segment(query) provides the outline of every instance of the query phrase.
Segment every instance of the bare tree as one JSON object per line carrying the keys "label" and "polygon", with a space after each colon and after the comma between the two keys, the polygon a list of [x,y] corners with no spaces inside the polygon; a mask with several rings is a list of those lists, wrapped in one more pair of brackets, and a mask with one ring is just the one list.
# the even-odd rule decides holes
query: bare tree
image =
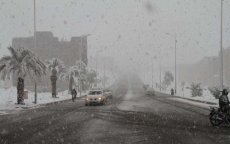
{"label": "bare tree", "polygon": [[174,81],[174,77],[172,73],[170,71],[166,71],[164,77],[164,79],[163,84],[164,84],[166,88]]}

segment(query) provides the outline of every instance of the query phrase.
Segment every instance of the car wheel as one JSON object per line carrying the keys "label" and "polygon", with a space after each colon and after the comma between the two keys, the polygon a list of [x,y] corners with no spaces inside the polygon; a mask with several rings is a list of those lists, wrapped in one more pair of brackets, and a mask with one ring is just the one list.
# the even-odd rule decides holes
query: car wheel
{"label": "car wheel", "polygon": [[88,106],[88,104],[85,104],[85,106]]}

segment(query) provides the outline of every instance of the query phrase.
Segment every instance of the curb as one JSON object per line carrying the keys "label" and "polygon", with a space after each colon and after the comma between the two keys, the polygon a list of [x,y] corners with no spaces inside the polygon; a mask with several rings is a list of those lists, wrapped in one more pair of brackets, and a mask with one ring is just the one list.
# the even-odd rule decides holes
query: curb
{"label": "curb", "polygon": [[174,96],[176,95],[173,96],[166,93],[164,93],[156,91],[157,93],[167,95],[165,96],[170,96],[171,98],[175,97],[173,98],[178,98],[188,100],[195,102],[203,103],[211,105],[217,105],[217,103],[204,101],[200,100],[196,100],[192,99],[179,96]]}
{"label": "curb", "polygon": [[[69,99],[66,99],[58,101],[45,103],[41,104],[40,104],[29,106],[18,107],[20,106],[17,107],[17,105],[15,105],[15,108],[21,108],[20,112],[22,109],[22,111],[31,109],[36,108],[40,108],[40,106],[45,106],[54,105],[67,102],[70,101],[72,101],[72,98]],[[15,109],[13,110],[3,109],[1,110],[0,111],[0,115],[6,115],[11,113],[6,113],[6,111],[15,111]],[[86,96],[82,96],[80,97],[76,97],[75,101],[76,100],[78,100],[83,98]]]}
{"label": "curb", "polygon": [[57,104],[66,102],[72,100],[70,99],[66,99],[64,100],[63,100],[52,102],[41,104],[38,105],[40,106],[45,106]]}
{"label": "curb", "polygon": [[210,102],[198,100],[190,99],[191,98],[186,98],[178,96],[171,96],[174,97],[179,98],[192,101],[202,103],[213,105],[216,105],[217,103]]}
{"label": "curb", "polygon": [[[56,102],[51,102],[40,104],[35,105],[26,107],[22,107],[20,108],[27,110],[25,109],[34,108],[39,108],[41,106],[45,106],[54,105],[67,102],[70,101],[72,101],[72,99],[64,99],[66,100],[54,101]],[[74,100],[77,100],[83,98],[84,96],[80,97],[78,97]]]}
{"label": "curb", "polygon": [[[68,101],[72,101],[72,99],[67,99],[63,100],[52,102],[41,104],[37,105],[40,106],[45,106],[58,104],[68,102]],[[76,97],[75,101],[76,100],[83,98],[84,96],[80,97]]]}

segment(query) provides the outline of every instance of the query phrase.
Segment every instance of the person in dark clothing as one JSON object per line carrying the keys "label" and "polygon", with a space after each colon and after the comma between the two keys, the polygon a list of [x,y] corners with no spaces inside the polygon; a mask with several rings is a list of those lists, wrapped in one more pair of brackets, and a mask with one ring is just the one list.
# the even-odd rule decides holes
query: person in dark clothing
{"label": "person in dark clothing", "polygon": [[230,103],[228,97],[228,93],[227,89],[223,89],[222,94],[219,99],[219,104],[221,111],[227,113],[225,114],[229,114],[230,110],[230,106],[229,105]]}
{"label": "person in dark clothing", "polygon": [[71,93],[72,95],[72,99],[74,103],[74,99],[75,100],[77,95],[77,91],[74,89],[73,88]]}
{"label": "person in dark clothing", "polygon": [[172,87],[171,91],[171,95],[174,95],[174,89]]}

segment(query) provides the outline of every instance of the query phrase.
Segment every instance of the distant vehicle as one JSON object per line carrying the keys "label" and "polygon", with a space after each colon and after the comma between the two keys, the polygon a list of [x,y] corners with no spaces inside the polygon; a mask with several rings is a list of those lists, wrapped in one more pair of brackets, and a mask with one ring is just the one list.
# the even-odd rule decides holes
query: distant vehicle
{"label": "distant vehicle", "polygon": [[86,94],[85,102],[85,106],[98,104],[101,105],[105,104],[107,100],[107,98],[104,94],[102,90],[92,90],[90,91],[89,92],[87,96]]}
{"label": "distant vehicle", "polygon": [[146,91],[146,95],[153,96],[155,96],[155,92],[154,89],[150,88],[149,87]]}
{"label": "distant vehicle", "polygon": [[112,99],[113,95],[111,90],[106,89],[106,90],[103,91],[105,96],[110,99]]}
{"label": "distant vehicle", "polygon": [[91,91],[96,90],[102,90],[102,88],[98,87],[94,87],[96,88],[92,88]]}
{"label": "distant vehicle", "polygon": [[172,87],[171,92],[172,97],[174,94],[174,89]]}

